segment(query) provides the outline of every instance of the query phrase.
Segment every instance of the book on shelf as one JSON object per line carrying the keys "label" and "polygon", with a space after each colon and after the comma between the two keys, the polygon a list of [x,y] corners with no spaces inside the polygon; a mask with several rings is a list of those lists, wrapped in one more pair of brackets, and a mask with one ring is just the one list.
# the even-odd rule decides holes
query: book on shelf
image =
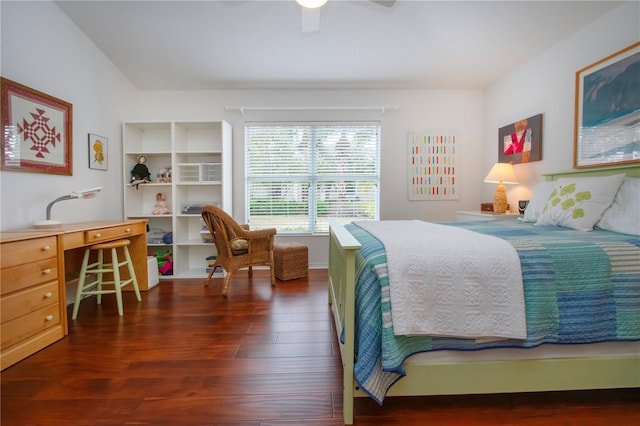
{"label": "book on shelf", "polygon": [[[217,268],[217,269],[214,273],[212,278],[224,278],[225,274],[224,269],[220,268]],[[211,270],[212,269],[211,267],[207,267],[206,269],[205,267],[205,272],[208,274]]]}
{"label": "book on shelf", "polygon": [[[205,272],[208,274],[211,270],[216,261],[216,257],[217,256],[213,255],[212,256],[208,256],[206,259],[207,263],[207,267],[205,268]],[[225,275],[223,267],[219,267],[213,274],[213,278],[221,278]]]}

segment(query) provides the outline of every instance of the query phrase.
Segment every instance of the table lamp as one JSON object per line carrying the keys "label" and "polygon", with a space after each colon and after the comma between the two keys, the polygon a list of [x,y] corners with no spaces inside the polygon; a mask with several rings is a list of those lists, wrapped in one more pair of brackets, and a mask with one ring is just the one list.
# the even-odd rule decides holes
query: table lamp
{"label": "table lamp", "polygon": [[511,163],[496,163],[492,168],[485,178],[483,182],[492,183],[498,183],[493,201],[494,212],[499,213],[505,213],[508,207],[508,203],[504,184],[517,184],[517,182],[513,166]]}
{"label": "table lamp", "polygon": [[43,229],[50,228],[56,228],[61,226],[61,222],[53,220],[51,220],[51,209],[54,204],[60,201],[67,200],[82,198],[91,198],[97,195],[98,192],[101,191],[102,187],[96,187],[72,192],[70,194],[59,197],[49,203],[46,209],[46,221],[36,222],[33,227]]}

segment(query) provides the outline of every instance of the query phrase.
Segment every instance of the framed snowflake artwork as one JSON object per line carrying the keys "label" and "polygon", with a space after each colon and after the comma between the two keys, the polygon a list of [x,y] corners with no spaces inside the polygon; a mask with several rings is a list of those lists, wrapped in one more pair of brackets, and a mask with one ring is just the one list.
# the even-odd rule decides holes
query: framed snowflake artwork
{"label": "framed snowflake artwork", "polygon": [[72,175],[72,104],[7,79],[0,78],[2,106],[0,111],[3,128],[2,139],[1,162],[0,166],[1,170],[66,175]]}

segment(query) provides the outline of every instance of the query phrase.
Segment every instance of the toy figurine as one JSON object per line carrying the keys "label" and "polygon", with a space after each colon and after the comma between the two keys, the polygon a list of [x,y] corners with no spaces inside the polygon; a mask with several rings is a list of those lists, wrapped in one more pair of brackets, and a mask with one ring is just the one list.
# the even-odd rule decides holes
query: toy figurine
{"label": "toy figurine", "polygon": [[154,215],[158,215],[171,214],[171,210],[169,209],[167,205],[165,195],[160,192],[156,194],[156,202],[152,211],[153,216]]}
{"label": "toy figurine", "polygon": [[131,172],[131,184],[137,188],[139,184],[143,183],[147,183],[151,181],[151,176],[147,166],[146,165],[146,155],[138,155],[137,160],[137,164],[133,168]]}

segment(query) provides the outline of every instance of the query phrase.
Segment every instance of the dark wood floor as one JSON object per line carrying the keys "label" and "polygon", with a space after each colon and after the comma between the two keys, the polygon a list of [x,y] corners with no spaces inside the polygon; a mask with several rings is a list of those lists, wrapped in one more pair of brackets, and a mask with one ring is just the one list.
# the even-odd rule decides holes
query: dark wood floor
{"label": "dark wood floor", "polygon": [[[342,424],[342,402],[341,367],[328,307],[326,289],[327,273],[323,270],[311,270],[309,279],[280,282],[274,290],[269,286],[267,272],[258,270],[251,281],[242,270],[233,277],[228,299],[221,297],[220,280],[205,288],[200,280],[164,281],[144,295],[140,304],[131,293],[125,295],[125,317],[117,317],[114,298],[106,297],[100,308],[90,299],[83,301],[77,321],[70,321],[70,336],[1,372],[1,425],[121,425],[125,424],[178,425],[294,425],[325,426]],[[382,408],[368,398],[357,399],[355,410],[355,425],[640,425],[640,396],[638,390],[513,395],[400,398],[388,398]]]}

